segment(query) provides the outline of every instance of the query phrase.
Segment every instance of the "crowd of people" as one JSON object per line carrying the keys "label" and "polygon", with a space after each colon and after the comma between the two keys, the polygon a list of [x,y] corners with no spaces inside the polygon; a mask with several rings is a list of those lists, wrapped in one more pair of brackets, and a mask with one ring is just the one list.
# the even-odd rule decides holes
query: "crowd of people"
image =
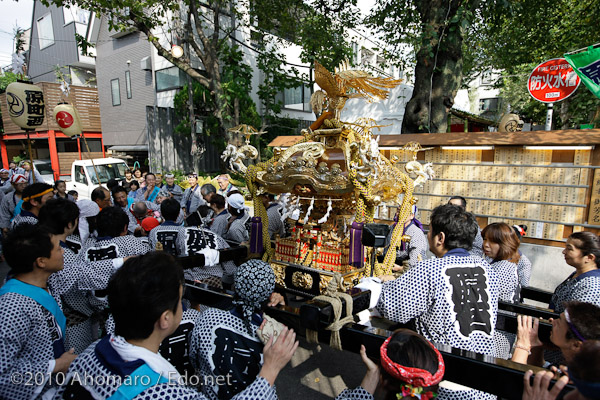
{"label": "crowd of people", "polygon": [[[11,269],[0,291],[0,399],[118,398],[123,399],[276,399],[274,382],[299,345],[294,332],[263,314],[264,307],[284,304],[284,297],[275,291],[275,276],[269,264],[253,258],[240,265],[219,259],[219,250],[249,242],[250,214],[243,195],[226,174],[218,176],[216,185],[199,185],[196,173],[187,174],[188,188],[183,191],[172,174],[160,175],[127,170],[126,179],[95,188],[90,199],[78,199],[77,193],[69,193],[63,180],[52,185],[37,181],[30,169],[22,169],[0,170],[0,224],[4,259]],[[402,229],[412,239],[397,249],[394,271],[402,274],[382,276],[375,311],[392,322],[414,322],[415,330],[397,329],[381,346],[379,365],[369,359],[363,346],[360,354],[368,370],[360,386],[340,393],[339,399],[372,399],[378,390],[387,398],[483,399],[496,397],[476,390],[448,388],[441,384],[445,369],[444,360],[433,343],[547,368],[530,382],[530,373],[525,374],[523,399],[555,398],[570,378],[577,387],[573,399],[600,399],[600,268],[600,240],[593,232],[574,232],[565,243],[565,261],[576,269],[555,291],[549,307],[561,315],[552,322],[551,343],[543,343],[538,336],[539,319],[519,315],[517,333],[497,330],[498,302],[521,302],[520,288],[529,286],[533,266],[519,246],[526,227],[493,222],[481,230],[465,199],[457,195],[433,210],[426,234],[415,207]],[[227,310],[205,307],[182,298],[185,280],[234,292],[233,306]],[[193,383],[161,353],[161,345],[178,331],[186,331],[191,372],[202,381]],[[289,234],[276,196],[266,193],[259,195],[269,217],[268,228],[271,239]],[[176,258],[202,254],[205,265],[182,268]],[[566,375],[549,389],[552,374],[568,371]]]}

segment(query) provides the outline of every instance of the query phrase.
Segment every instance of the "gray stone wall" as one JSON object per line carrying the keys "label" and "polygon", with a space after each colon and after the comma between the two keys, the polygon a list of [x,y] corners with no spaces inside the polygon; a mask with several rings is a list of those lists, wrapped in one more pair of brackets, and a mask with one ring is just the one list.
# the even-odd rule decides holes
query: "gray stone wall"
{"label": "gray stone wall", "polygon": [[532,262],[532,273],[530,286],[553,292],[555,288],[573,272],[574,268],[566,264],[562,252],[564,247],[555,247],[532,244],[522,243],[520,249]]}

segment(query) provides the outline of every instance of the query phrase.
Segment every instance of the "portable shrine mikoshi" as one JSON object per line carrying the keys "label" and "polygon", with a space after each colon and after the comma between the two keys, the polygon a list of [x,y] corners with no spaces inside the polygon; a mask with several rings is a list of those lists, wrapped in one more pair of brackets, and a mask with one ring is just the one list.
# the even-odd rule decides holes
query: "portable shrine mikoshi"
{"label": "portable shrine mikoshi", "polygon": [[[315,81],[322,88],[311,96],[311,105],[318,118],[308,129],[302,131],[303,139],[287,149],[275,148],[273,159],[246,167],[243,160],[256,159],[258,151],[248,143],[253,130],[247,130],[245,145],[238,148],[230,143],[224,155],[232,169],[246,174],[246,183],[254,202],[254,217],[252,221],[251,252],[264,252],[264,260],[270,261],[277,277],[277,284],[291,291],[314,296],[324,292],[332,278],[337,274],[341,275],[340,290],[352,286],[360,276],[390,274],[395,260],[395,251],[388,251],[383,262],[374,264],[374,271],[365,261],[372,250],[361,245],[362,226],[373,222],[376,206],[380,204],[399,206],[398,221],[391,235],[390,248],[394,249],[411,238],[403,235],[403,223],[409,218],[411,206],[418,201],[413,195],[414,188],[434,176],[431,164],[423,165],[416,160],[417,152],[423,150],[418,143],[409,143],[403,149],[412,153],[414,159],[404,165],[395,164],[380,153],[373,131],[380,128],[373,119],[361,118],[353,122],[340,121],[340,113],[349,98],[363,98],[370,102],[387,98],[388,90],[400,84],[400,80],[375,77],[364,71],[352,70],[345,63],[333,74],[315,61]],[[282,218],[296,220],[291,238],[276,238],[274,249],[269,238],[267,212],[259,198],[262,193],[280,194],[284,208]]]}

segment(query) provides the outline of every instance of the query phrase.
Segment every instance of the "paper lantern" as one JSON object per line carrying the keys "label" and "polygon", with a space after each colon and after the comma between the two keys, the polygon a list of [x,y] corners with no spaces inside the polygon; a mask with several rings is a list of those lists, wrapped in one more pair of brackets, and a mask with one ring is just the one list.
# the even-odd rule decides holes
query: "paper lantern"
{"label": "paper lantern", "polygon": [[53,115],[55,119],[61,130],[65,135],[70,137],[79,135],[82,133],[80,120],[78,112],[76,108],[72,105],[65,103],[59,103],[54,109]]}
{"label": "paper lantern", "polygon": [[37,127],[43,124],[45,107],[43,92],[39,87],[31,83],[25,82],[13,82],[6,87],[6,96],[9,116],[14,123],[23,129],[28,130],[33,130]]}

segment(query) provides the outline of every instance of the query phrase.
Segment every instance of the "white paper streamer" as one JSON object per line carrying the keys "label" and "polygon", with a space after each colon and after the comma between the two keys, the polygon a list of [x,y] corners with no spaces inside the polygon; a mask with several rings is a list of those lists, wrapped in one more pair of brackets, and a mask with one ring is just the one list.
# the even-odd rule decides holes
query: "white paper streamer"
{"label": "white paper streamer", "polygon": [[69,83],[63,80],[63,81],[60,86],[61,91],[62,91],[65,96],[69,96],[70,92],[70,87]]}
{"label": "white paper streamer", "polygon": [[295,209],[291,214],[290,218],[297,221],[299,219],[300,215],[300,209]]}
{"label": "white paper streamer", "polygon": [[282,221],[289,217],[290,218],[296,220],[300,219],[299,218],[300,212],[300,204],[299,206],[300,199],[298,196],[294,205],[290,206],[289,210],[284,214],[282,216]]}
{"label": "white paper streamer", "polygon": [[331,211],[332,211],[332,202],[331,198],[329,198],[328,203],[328,207],[326,213],[322,218],[318,220],[318,223],[321,224],[325,223],[328,219]]}
{"label": "white paper streamer", "polygon": [[309,217],[313,209],[314,205],[314,196],[311,200],[310,204],[306,213],[305,217],[303,221],[304,224],[307,224]]}
{"label": "white paper streamer", "polygon": [[25,63],[25,57],[22,53],[20,54],[14,53],[12,56],[12,72],[15,74],[23,74],[23,67]]}
{"label": "white paper streamer", "polygon": [[281,215],[281,220],[283,223],[289,214],[288,212],[289,206],[289,194],[285,194],[281,195],[278,200],[282,206]]}

